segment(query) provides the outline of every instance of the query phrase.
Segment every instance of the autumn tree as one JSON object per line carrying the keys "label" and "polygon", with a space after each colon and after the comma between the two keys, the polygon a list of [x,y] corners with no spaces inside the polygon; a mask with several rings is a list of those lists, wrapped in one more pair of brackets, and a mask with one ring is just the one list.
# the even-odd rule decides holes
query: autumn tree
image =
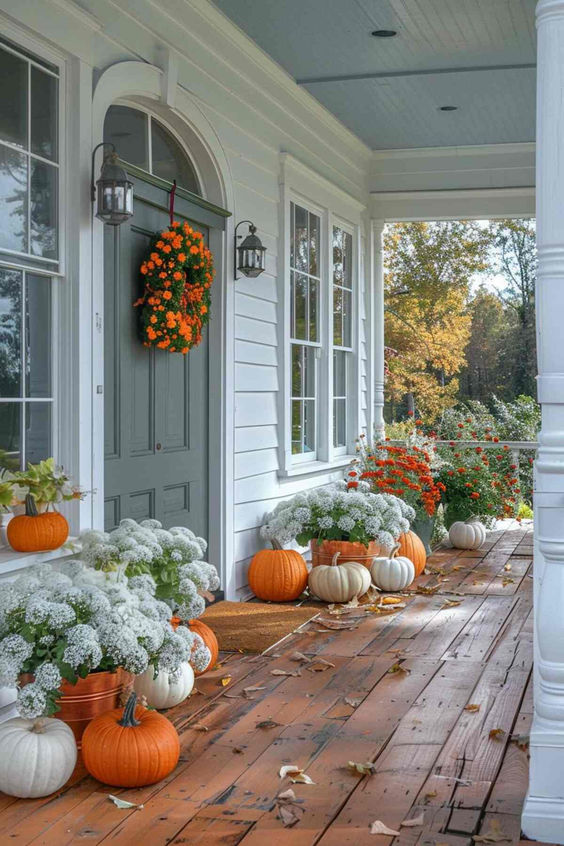
{"label": "autumn tree", "polygon": [[466,363],[460,374],[460,386],[459,397],[464,400],[477,400],[488,403],[492,395],[505,396],[506,391],[508,367],[512,366],[511,361],[512,353],[510,339],[515,329],[515,321],[512,314],[508,316],[503,303],[497,294],[482,285],[475,292],[468,305],[468,310],[471,318],[470,335],[465,351]]}
{"label": "autumn tree", "polygon": [[386,344],[398,351],[398,355],[389,362],[389,374],[386,387],[388,401],[392,409],[407,400],[408,409],[417,411],[431,421],[456,402],[459,388],[458,375],[466,363],[465,350],[470,336],[471,316],[467,307],[472,277],[486,270],[490,237],[487,230],[472,222],[457,221],[453,222],[432,222],[399,223],[388,227],[385,236],[386,264]]}

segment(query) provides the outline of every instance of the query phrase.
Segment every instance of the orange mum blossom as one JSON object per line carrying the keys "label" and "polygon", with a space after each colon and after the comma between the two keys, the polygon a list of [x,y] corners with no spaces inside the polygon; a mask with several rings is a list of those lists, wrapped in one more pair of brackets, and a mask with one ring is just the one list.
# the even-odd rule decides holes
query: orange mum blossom
{"label": "orange mum blossom", "polygon": [[161,349],[185,354],[202,340],[201,330],[208,323],[211,303],[209,289],[214,277],[213,256],[205,245],[202,234],[193,231],[189,224],[175,221],[168,228],[155,235],[147,256],[140,268],[145,284],[144,295],[133,305],[141,307],[141,333],[144,344],[157,346]]}

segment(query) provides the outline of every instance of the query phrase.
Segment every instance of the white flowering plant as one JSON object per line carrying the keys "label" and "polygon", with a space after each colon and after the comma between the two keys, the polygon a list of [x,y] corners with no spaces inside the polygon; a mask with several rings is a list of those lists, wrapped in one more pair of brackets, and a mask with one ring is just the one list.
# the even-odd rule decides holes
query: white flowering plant
{"label": "white flowering plant", "polygon": [[401,533],[408,531],[415,514],[412,508],[395,495],[371,493],[369,483],[355,482],[353,488],[345,481],[328,488],[322,488],[296,495],[291,499],[280,503],[267,518],[267,523],[261,528],[261,535],[266,540],[275,540],[284,546],[294,539],[303,547],[311,540],[342,540],[362,543],[366,546],[372,541],[377,541],[383,546],[391,548]]}
{"label": "white flowering plant", "polygon": [[86,566],[80,560],[63,563],[56,571],[48,563],[32,568],[0,592],[0,686],[18,686],[22,674],[30,674],[34,679],[18,690],[17,709],[21,716],[31,719],[51,714],[58,710],[56,702],[63,680],[73,684],[95,671],[112,671],[121,668],[133,674],[143,673],[150,665],[156,673],[162,670],[174,676],[179,673],[183,662],[190,661],[195,668],[203,671],[212,657],[202,639],[185,626],[175,631],[170,623],[170,607],[156,596],[156,585],[151,576],[144,574],[128,579],[115,573],[105,573]]}
{"label": "white flowering plant", "polygon": [[220,583],[216,568],[202,559],[207,549],[207,542],[185,527],[174,527],[166,531],[158,520],[148,519],[138,523],[132,519],[124,519],[116,529],[111,532],[89,531],[82,534],[82,560],[96,568],[108,572],[115,571],[130,576],[150,575],[156,583],[156,597],[169,604],[169,611],[186,621],[202,615],[205,607],[204,593],[216,590]]}

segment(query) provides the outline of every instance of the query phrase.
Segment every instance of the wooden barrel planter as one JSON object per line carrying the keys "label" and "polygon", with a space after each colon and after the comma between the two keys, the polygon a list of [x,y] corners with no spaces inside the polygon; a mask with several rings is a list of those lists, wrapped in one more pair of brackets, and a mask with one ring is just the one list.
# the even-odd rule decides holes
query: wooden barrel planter
{"label": "wooden barrel planter", "polygon": [[373,558],[381,554],[381,546],[376,541],[372,541],[368,547],[362,544],[357,542],[330,540],[325,540],[320,543],[313,538],[310,543],[312,556],[311,561],[313,567],[321,565],[330,565],[336,552],[340,553],[338,561],[341,564],[351,561],[361,563],[369,569],[372,564]]}

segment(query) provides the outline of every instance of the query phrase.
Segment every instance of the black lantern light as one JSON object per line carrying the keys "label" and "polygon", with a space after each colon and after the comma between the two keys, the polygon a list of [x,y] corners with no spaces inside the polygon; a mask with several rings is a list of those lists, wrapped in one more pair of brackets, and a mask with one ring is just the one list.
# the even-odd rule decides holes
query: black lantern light
{"label": "black lantern light", "polygon": [[[96,216],[105,223],[114,226],[118,226],[133,215],[133,183],[129,180],[125,171],[118,161],[118,157],[114,144],[103,142],[96,146],[92,154],[92,202],[97,201]],[[94,186],[94,162],[96,151],[101,147],[107,147],[111,148],[104,156],[100,176]]]}
{"label": "black lantern light", "polygon": [[[256,234],[256,228],[250,220],[245,220],[238,223],[235,229],[234,248],[234,269],[235,279],[239,279],[238,271],[245,276],[250,277],[256,277],[265,270],[265,257],[266,249]],[[237,241],[244,236],[237,234],[238,227],[244,224],[249,224],[249,233],[239,245]]]}

